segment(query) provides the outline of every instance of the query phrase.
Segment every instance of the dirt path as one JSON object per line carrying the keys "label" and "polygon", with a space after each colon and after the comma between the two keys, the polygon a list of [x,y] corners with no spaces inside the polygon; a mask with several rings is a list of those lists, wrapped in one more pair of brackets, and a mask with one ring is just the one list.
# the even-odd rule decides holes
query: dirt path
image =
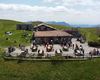
{"label": "dirt path", "polygon": [[89,31],[85,30],[82,31],[84,31],[89,34],[86,36],[88,38],[89,37],[91,33]]}

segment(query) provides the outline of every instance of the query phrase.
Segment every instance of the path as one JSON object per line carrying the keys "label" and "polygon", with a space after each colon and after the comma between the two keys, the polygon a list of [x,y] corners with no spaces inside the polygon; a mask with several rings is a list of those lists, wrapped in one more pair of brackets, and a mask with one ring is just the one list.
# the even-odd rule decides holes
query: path
{"label": "path", "polygon": [[90,36],[90,32],[85,29],[86,30],[82,29],[84,31],[88,33],[88,35],[86,37],[88,38]]}

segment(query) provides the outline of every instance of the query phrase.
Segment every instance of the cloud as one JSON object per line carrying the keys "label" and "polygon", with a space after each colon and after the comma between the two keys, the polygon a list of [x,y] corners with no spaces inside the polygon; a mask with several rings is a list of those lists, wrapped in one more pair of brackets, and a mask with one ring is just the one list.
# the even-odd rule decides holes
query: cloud
{"label": "cloud", "polygon": [[97,0],[93,1],[95,0],[73,0],[75,1],[69,0],[65,0],[67,1],[64,0],[64,2],[63,5],[70,6],[82,5],[83,6],[95,6],[100,5],[100,1],[95,1]]}
{"label": "cloud", "polygon": [[58,2],[63,0],[44,0],[44,2]]}
{"label": "cloud", "polygon": [[67,6],[78,6],[76,5],[85,6],[95,6],[100,5],[100,1],[96,0],[44,0],[44,2],[53,2],[53,3],[62,5]]}
{"label": "cloud", "polygon": [[94,10],[90,8],[83,10],[77,10],[72,8],[68,8],[64,6],[49,7],[47,6],[34,6],[19,4],[0,4],[0,18],[3,19],[12,19],[20,21],[27,21],[34,20],[49,21],[65,21],[71,24],[72,23],[76,23],[76,24],[80,23],[93,24],[99,24],[100,22],[100,10]]}
{"label": "cloud", "polygon": [[16,4],[0,4],[0,10],[3,11],[14,11],[18,12],[16,11],[20,12],[18,11],[24,12],[22,11],[36,12],[50,12],[48,13],[57,12],[65,12],[72,13],[70,12],[74,13],[73,12],[75,13],[79,11],[73,9],[69,9],[63,6],[50,7],[42,6],[32,6],[28,5]]}
{"label": "cloud", "polygon": [[0,10],[10,10],[19,11],[28,10],[32,10],[32,7],[28,5],[24,5],[16,4],[0,4]]}

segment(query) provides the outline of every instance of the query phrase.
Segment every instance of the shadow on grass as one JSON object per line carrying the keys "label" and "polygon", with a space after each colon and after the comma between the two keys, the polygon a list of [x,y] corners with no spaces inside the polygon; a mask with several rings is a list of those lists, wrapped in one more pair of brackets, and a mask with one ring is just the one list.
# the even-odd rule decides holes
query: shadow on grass
{"label": "shadow on grass", "polygon": [[53,60],[51,61],[52,65],[62,64],[64,62],[62,60],[58,61],[57,60]]}

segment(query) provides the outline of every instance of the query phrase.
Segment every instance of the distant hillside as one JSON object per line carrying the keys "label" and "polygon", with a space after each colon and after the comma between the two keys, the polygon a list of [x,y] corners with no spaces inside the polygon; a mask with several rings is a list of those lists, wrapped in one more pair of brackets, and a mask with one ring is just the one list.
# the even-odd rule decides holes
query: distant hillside
{"label": "distant hillside", "polygon": [[94,27],[100,27],[100,25],[91,25],[85,24],[81,24],[79,25],[69,25],[75,27],[76,27],[80,28],[78,27],[83,28],[88,28],[91,27],[89,28]]}
{"label": "distant hillside", "polygon": [[41,21],[28,21],[24,23],[43,23],[48,24],[59,25],[66,26],[70,26],[78,28],[87,28],[96,27],[100,27],[100,24],[94,25],[89,24],[91,25],[88,24],[69,24],[65,22],[62,22],[50,21],[45,22]]}
{"label": "distant hillside", "polygon": [[24,22],[27,23],[44,23],[41,21],[26,21],[28,22]]}
{"label": "distant hillside", "polygon": [[40,23],[51,24],[58,25],[67,26],[71,26],[69,24],[65,22],[61,22],[49,21],[45,22],[41,21],[28,21],[24,23]]}
{"label": "distant hillside", "polygon": [[52,24],[65,26],[70,26],[68,23],[64,22],[60,22],[50,21],[46,21],[48,22],[43,22],[47,24]]}

